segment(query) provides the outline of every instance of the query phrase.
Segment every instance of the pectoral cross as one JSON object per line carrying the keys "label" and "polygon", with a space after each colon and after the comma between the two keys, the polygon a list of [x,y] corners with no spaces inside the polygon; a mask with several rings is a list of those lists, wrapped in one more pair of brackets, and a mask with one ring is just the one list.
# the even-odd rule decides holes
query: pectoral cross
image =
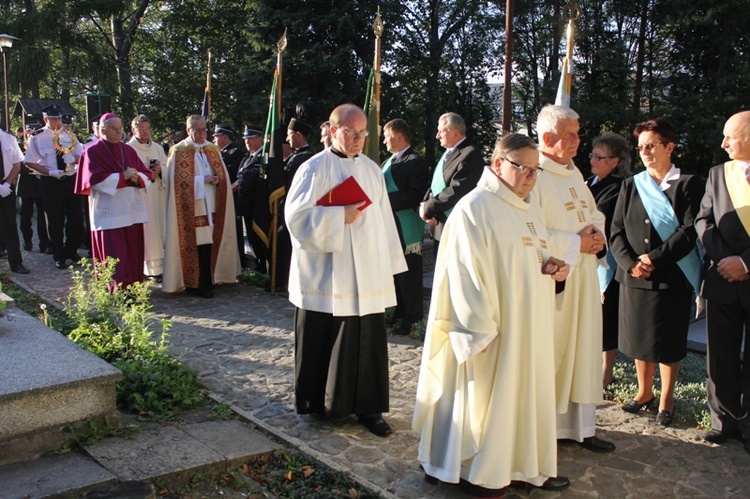
{"label": "pectoral cross", "polygon": [[570,195],[573,201],[566,202],[564,205],[567,211],[576,211],[576,213],[579,223],[585,223],[587,220],[586,212],[588,211],[588,205],[586,201],[579,198],[576,191],[574,187],[570,187],[569,190]]}
{"label": "pectoral cross", "polygon": [[539,263],[543,265],[545,260],[543,250],[548,250],[548,244],[546,240],[539,237],[537,231],[533,222],[526,222],[527,230],[531,233],[531,237],[526,237],[522,236],[521,239],[524,246],[531,247],[535,247]]}

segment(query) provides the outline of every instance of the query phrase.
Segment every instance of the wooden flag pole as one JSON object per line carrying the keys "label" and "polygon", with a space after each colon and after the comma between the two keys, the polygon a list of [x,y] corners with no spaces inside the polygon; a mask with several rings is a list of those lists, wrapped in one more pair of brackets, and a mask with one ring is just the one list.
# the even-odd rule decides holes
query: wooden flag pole
{"label": "wooden flag pole", "polygon": [[[275,296],[276,290],[276,274],[277,252],[277,238],[278,216],[278,199],[274,199],[272,206],[272,215],[270,231],[271,253],[271,288],[271,294]],[[276,105],[275,113],[280,119],[281,105],[282,75],[282,55],[287,45],[287,31],[285,27],[284,34],[277,43],[277,72]],[[276,130],[272,130],[272,134],[276,133]]]}

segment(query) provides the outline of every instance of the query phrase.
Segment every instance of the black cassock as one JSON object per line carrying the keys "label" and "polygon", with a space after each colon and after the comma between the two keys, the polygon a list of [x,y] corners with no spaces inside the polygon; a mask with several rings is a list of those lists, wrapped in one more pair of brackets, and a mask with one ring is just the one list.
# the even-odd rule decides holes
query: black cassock
{"label": "black cassock", "polygon": [[295,405],[297,414],[316,413],[335,418],[344,417],[351,414],[380,414],[389,410],[389,388],[387,338],[384,313],[361,316],[336,317],[330,314],[305,310],[297,308],[295,315]]}

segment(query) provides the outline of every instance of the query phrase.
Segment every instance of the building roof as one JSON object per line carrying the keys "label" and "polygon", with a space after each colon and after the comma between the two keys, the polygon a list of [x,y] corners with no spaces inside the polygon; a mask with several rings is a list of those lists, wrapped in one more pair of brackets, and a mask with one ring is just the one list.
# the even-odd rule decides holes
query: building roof
{"label": "building roof", "polygon": [[70,116],[78,115],[76,111],[67,100],[55,99],[18,99],[13,111],[13,115],[23,117],[24,121],[28,118],[32,117],[42,119],[42,110],[47,107],[54,104],[60,108],[63,115]]}

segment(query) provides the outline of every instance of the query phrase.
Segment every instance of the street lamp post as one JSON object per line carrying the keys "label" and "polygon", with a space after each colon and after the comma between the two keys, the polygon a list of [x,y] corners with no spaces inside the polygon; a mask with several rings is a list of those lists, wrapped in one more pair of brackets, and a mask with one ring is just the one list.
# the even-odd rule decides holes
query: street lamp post
{"label": "street lamp post", "polygon": [[12,46],[14,41],[20,39],[11,35],[5,34],[0,34],[0,52],[2,52],[4,79],[4,126],[7,132],[10,128],[9,117],[8,87],[7,79],[7,67],[6,54]]}

